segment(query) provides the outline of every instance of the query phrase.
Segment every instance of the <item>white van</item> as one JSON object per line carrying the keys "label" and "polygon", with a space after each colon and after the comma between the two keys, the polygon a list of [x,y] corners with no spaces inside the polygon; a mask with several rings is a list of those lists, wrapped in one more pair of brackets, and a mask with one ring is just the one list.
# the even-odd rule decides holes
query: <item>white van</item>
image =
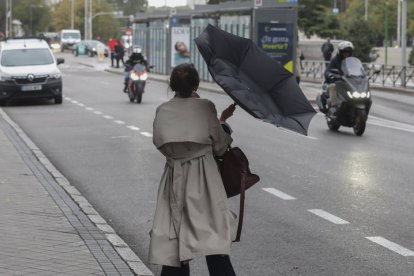
{"label": "white van", "polygon": [[60,31],[60,48],[62,53],[65,49],[69,49],[72,50],[74,45],[80,42],[81,40],[81,34],[79,30],[73,29],[64,29]]}
{"label": "white van", "polygon": [[43,39],[25,38],[18,38],[6,39],[0,42],[0,105],[6,105],[11,101],[18,99],[43,98],[53,99],[56,104],[62,104],[62,79],[60,70],[57,67],[58,64],[64,63],[64,59],[60,58],[56,60],[47,42]]}

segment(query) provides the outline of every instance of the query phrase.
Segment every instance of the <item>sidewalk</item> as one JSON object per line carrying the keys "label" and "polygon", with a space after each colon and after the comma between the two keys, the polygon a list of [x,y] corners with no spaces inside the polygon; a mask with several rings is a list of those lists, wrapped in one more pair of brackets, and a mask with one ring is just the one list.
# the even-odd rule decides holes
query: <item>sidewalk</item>
{"label": "sidewalk", "polygon": [[53,166],[42,153],[0,107],[0,249],[0,275],[143,275],[153,275],[141,261],[85,199]]}

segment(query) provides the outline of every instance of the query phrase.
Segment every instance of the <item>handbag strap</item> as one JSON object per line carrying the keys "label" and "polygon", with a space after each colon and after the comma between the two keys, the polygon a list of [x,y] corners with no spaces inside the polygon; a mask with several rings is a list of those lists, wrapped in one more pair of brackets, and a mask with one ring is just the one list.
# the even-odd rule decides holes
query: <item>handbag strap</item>
{"label": "handbag strap", "polygon": [[244,208],[245,194],[245,190],[246,178],[247,172],[245,171],[243,171],[241,175],[240,197],[239,215],[239,219],[236,236],[234,242],[239,242],[240,240],[243,222]]}

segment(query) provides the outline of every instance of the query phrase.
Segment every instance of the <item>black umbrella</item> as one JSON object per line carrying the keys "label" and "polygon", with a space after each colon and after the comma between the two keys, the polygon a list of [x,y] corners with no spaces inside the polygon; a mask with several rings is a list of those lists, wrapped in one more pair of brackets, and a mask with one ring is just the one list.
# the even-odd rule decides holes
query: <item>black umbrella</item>
{"label": "black umbrella", "polygon": [[208,67],[209,71],[213,78],[236,103],[253,116],[269,123],[307,135],[308,127],[312,118],[316,113],[304,95],[292,74],[288,71],[277,61],[272,58],[249,39],[243,38],[221,30],[209,24],[204,31],[194,40]]}

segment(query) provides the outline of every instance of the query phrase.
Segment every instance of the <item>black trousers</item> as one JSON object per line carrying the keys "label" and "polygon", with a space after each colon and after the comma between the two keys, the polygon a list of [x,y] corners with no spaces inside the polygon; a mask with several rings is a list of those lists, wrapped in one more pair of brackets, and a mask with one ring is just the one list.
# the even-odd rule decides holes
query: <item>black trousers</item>
{"label": "black trousers", "polygon": [[[236,276],[229,257],[228,255],[210,255],[206,256],[206,260],[210,276]],[[180,267],[162,266],[161,276],[190,276],[190,271],[189,262]]]}

